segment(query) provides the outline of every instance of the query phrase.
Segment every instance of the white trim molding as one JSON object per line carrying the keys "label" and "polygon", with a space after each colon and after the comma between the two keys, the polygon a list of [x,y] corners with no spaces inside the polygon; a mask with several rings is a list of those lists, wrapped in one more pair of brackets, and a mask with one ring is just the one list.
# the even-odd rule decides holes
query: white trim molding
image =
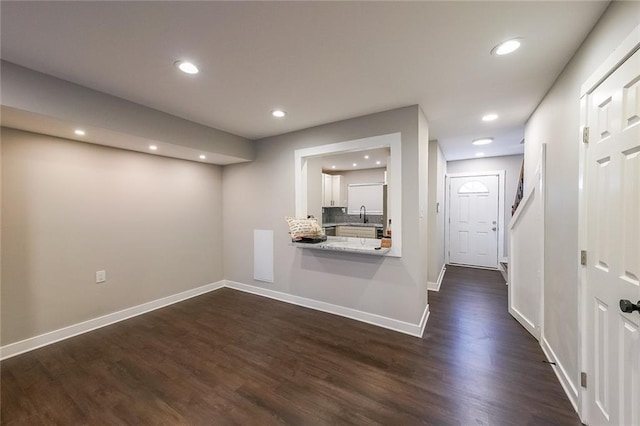
{"label": "white trim molding", "polygon": [[354,309],[290,294],[232,281],[226,281],[225,287],[261,296],[296,305],[344,317],[363,322],[409,335],[416,337],[422,337],[430,313],[428,304],[426,305],[419,323],[415,324],[394,319]]}
{"label": "white trim molding", "polygon": [[401,132],[336,143],[295,150],[294,155],[294,182],[296,217],[307,217],[307,159],[332,154],[359,151],[367,149],[388,147],[390,151],[390,160],[387,166],[388,173],[390,177],[388,183],[389,198],[387,207],[388,217],[393,219],[393,244],[386,256],[393,257],[401,257],[402,253],[402,159],[401,147],[402,143]]}
{"label": "white trim molding", "polygon": [[155,310],[213,291],[217,290],[224,287],[224,281],[222,280],[217,282],[209,284],[128,308],[56,330],[0,347],[0,360],[4,360],[23,353],[45,346],[100,328]]}
{"label": "white trim molding", "polygon": [[578,391],[576,387],[567,372],[544,336],[541,340],[541,347],[546,357],[553,369],[559,381],[572,405],[575,411],[580,415],[578,408]]}
{"label": "white trim molding", "polygon": [[438,292],[440,289],[444,276],[446,269],[446,264],[443,264],[443,265],[440,272],[436,282],[428,282],[428,290],[430,291],[434,291]]}
{"label": "white trim molding", "polygon": [[592,74],[581,86],[580,95],[581,99],[585,95],[591,93],[611,74],[623,63],[635,53],[640,47],[640,24],[634,28],[634,29],[596,70]]}
{"label": "white trim molding", "polygon": [[498,260],[498,268],[502,275],[505,281],[505,284],[508,285],[508,266],[509,260],[508,262],[508,257],[504,257]]}
{"label": "white trim molding", "polygon": [[[545,240],[544,236],[545,222],[544,216],[545,212],[546,182],[545,170],[546,166],[546,144],[542,143],[540,159],[530,185],[525,185],[525,194],[509,223],[509,261],[507,274],[508,290],[508,312],[530,333],[540,342],[544,334],[544,288],[545,276],[544,272],[545,246]],[[532,277],[531,275],[521,271],[524,260],[516,256],[520,236],[515,236],[514,231],[521,221],[529,219],[529,206],[533,199],[539,200],[538,209],[540,220],[538,224],[537,241],[540,247],[539,251],[528,252],[527,264],[531,264],[533,260],[537,260],[540,265],[535,282],[540,292],[538,301],[528,300],[528,306],[537,302],[537,324],[534,319],[529,318],[522,312],[516,308],[517,293],[532,283],[520,284],[524,279]],[[527,223],[528,227],[537,225]]]}

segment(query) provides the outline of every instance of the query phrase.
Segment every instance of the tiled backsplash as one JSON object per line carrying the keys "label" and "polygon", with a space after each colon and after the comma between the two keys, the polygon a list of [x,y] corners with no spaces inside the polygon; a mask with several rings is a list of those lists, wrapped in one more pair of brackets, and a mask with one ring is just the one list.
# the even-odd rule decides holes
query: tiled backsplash
{"label": "tiled backsplash", "polygon": [[[364,219],[357,215],[353,215],[345,213],[347,208],[339,207],[323,207],[322,223],[362,223]],[[371,215],[367,214],[368,223],[383,224],[383,215]],[[345,212],[342,212],[344,208]]]}

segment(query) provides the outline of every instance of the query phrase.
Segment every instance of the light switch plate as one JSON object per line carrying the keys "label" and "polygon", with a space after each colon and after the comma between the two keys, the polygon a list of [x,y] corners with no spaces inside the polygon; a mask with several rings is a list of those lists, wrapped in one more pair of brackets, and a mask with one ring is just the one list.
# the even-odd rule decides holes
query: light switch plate
{"label": "light switch plate", "polygon": [[101,283],[106,281],[106,270],[99,270],[101,271],[96,271],[96,283]]}

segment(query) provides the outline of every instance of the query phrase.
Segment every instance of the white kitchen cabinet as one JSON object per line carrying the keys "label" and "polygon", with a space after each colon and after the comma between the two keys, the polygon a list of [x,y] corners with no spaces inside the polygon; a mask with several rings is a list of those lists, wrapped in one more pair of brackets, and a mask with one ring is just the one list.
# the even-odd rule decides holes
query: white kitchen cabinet
{"label": "white kitchen cabinet", "polygon": [[348,237],[365,238],[376,238],[376,227],[369,227],[347,226],[336,226],[336,236]]}
{"label": "white kitchen cabinet", "polygon": [[345,204],[342,198],[342,175],[331,175],[323,173],[322,177],[322,181],[323,207],[343,207]]}

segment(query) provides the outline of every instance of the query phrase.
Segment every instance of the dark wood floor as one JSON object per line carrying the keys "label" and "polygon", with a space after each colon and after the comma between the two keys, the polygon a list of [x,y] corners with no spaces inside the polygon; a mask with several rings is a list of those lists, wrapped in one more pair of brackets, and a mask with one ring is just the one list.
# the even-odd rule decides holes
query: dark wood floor
{"label": "dark wood floor", "polygon": [[580,425],[579,421],[549,365],[542,362],[544,357],[537,343],[506,312],[506,287],[498,272],[449,267],[440,293],[430,293],[431,314],[423,340],[347,319],[228,289],[224,289],[1,362],[1,424],[92,424],[208,424],[373,424],[396,425],[421,424],[448,425]]}

